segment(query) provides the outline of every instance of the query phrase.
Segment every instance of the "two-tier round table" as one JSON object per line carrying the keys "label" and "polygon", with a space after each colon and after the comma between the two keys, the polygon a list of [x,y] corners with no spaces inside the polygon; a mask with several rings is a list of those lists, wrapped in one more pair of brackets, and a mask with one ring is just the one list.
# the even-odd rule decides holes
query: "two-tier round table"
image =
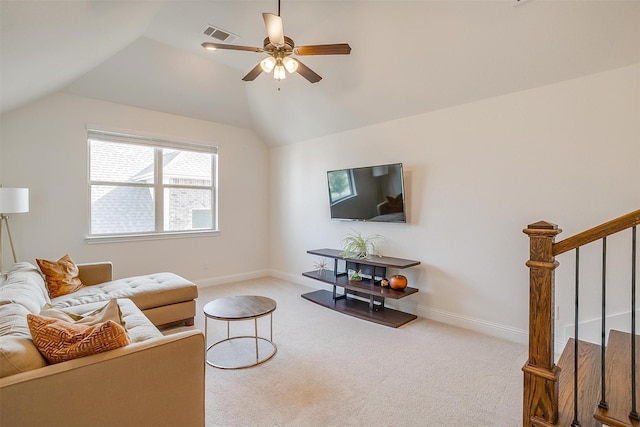
{"label": "two-tier round table", "polygon": [[[208,334],[208,325],[209,319],[221,320],[227,322],[227,337],[208,346],[206,349],[205,360],[208,365],[221,369],[240,369],[255,366],[270,360],[277,353],[277,348],[273,340],[273,318],[272,314],[275,310],[277,306],[276,302],[268,297],[258,296],[232,296],[214,300],[206,304],[203,309],[205,317],[205,342],[207,342]],[[255,340],[255,362],[244,364],[237,366],[229,366],[211,362],[208,357],[208,352],[223,343],[228,342],[234,340]],[[248,320],[254,320],[254,335],[230,336],[230,322],[235,321],[245,321]],[[258,319],[268,315],[270,316],[270,334],[269,339],[258,336]],[[268,342],[273,349],[260,357],[259,346],[259,341]]]}

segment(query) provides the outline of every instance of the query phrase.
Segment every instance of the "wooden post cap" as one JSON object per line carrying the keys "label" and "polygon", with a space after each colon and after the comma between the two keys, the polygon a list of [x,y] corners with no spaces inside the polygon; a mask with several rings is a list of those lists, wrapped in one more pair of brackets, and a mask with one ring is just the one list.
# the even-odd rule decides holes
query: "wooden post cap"
{"label": "wooden post cap", "polygon": [[558,226],[555,224],[544,221],[538,221],[538,222],[531,224],[530,224],[526,227],[529,229],[542,229],[553,230],[557,230]]}

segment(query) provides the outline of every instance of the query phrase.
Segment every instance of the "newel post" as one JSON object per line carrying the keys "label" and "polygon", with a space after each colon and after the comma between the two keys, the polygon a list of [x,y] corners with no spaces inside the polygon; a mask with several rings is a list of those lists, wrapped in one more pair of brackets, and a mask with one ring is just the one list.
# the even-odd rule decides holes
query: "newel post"
{"label": "newel post", "polygon": [[522,231],[530,237],[530,258],[526,264],[530,270],[529,323],[529,339],[528,362],[523,366],[524,380],[523,426],[528,427],[532,426],[532,418],[543,420],[551,424],[556,423],[558,418],[558,380],[560,369],[554,362],[554,312],[555,308],[554,297],[555,292],[554,275],[555,270],[558,265],[553,254],[553,247],[555,236],[561,232],[557,225],[541,221],[530,225]]}

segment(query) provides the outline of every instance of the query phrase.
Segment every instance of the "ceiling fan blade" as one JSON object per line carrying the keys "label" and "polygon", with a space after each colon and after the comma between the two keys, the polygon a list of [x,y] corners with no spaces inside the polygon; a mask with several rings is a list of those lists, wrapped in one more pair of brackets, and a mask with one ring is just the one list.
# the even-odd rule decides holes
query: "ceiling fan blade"
{"label": "ceiling fan blade", "polygon": [[298,64],[297,73],[298,73],[308,80],[309,82],[314,83],[318,82],[323,78],[305,65],[298,60],[297,59]]}
{"label": "ceiling fan blade", "polygon": [[270,41],[275,47],[280,47],[285,45],[283,25],[281,17],[277,15],[269,13],[262,13],[263,17],[267,31],[268,36]]}
{"label": "ceiling fan blade", "polygon": [[259,76],[262,72],[261,64],[259,62],[249,73],[242,78],[243,81],[252,81]]}
{"label": "ceiling fan blade", "polygon": [[299,46],[294,48],[294,53],[301,56],[310,55],[329,55],[346,54],[350,54],[352,48],[346,43],[341,43],[339,44],[331,44],[317,45]]}
{"label": "ceiling fan blade", "polygon": [[237,50],[246,51],[259,52],[263,52],[263,49],[261,48],[246,46],[232,45],[228,44],[214,43],[204,42],[206,43],[202,43],[202,47],[206,49],[218,49]]}

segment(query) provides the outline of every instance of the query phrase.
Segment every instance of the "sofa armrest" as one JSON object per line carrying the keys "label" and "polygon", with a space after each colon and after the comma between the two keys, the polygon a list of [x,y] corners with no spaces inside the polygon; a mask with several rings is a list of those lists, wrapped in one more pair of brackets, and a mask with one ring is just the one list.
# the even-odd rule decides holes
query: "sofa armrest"
{"label": "sofa armrest", "polygon": [[90,263],[78,264],[79,272],[79,277],[82,283],[86,286],[94,285],[111,281],[113,280],[113,264],[110,262],[98,262],[94,263]]}
{"label": "sofa armrest", "polygon": [[377,205],[377,209],[378,215],[382,215],[390,213],[390,207],[388,202],[386,201],[385,201],[378,204]]}
{"label": "sofa armrest", "polygon": [[204,426],[205,343],[203,333],[197,330],[190,330],[130,345],[110,351],[69,361],[0,379],[0,425],[50,426],[54,425],[77,426],[128,426],[157,425]]}

